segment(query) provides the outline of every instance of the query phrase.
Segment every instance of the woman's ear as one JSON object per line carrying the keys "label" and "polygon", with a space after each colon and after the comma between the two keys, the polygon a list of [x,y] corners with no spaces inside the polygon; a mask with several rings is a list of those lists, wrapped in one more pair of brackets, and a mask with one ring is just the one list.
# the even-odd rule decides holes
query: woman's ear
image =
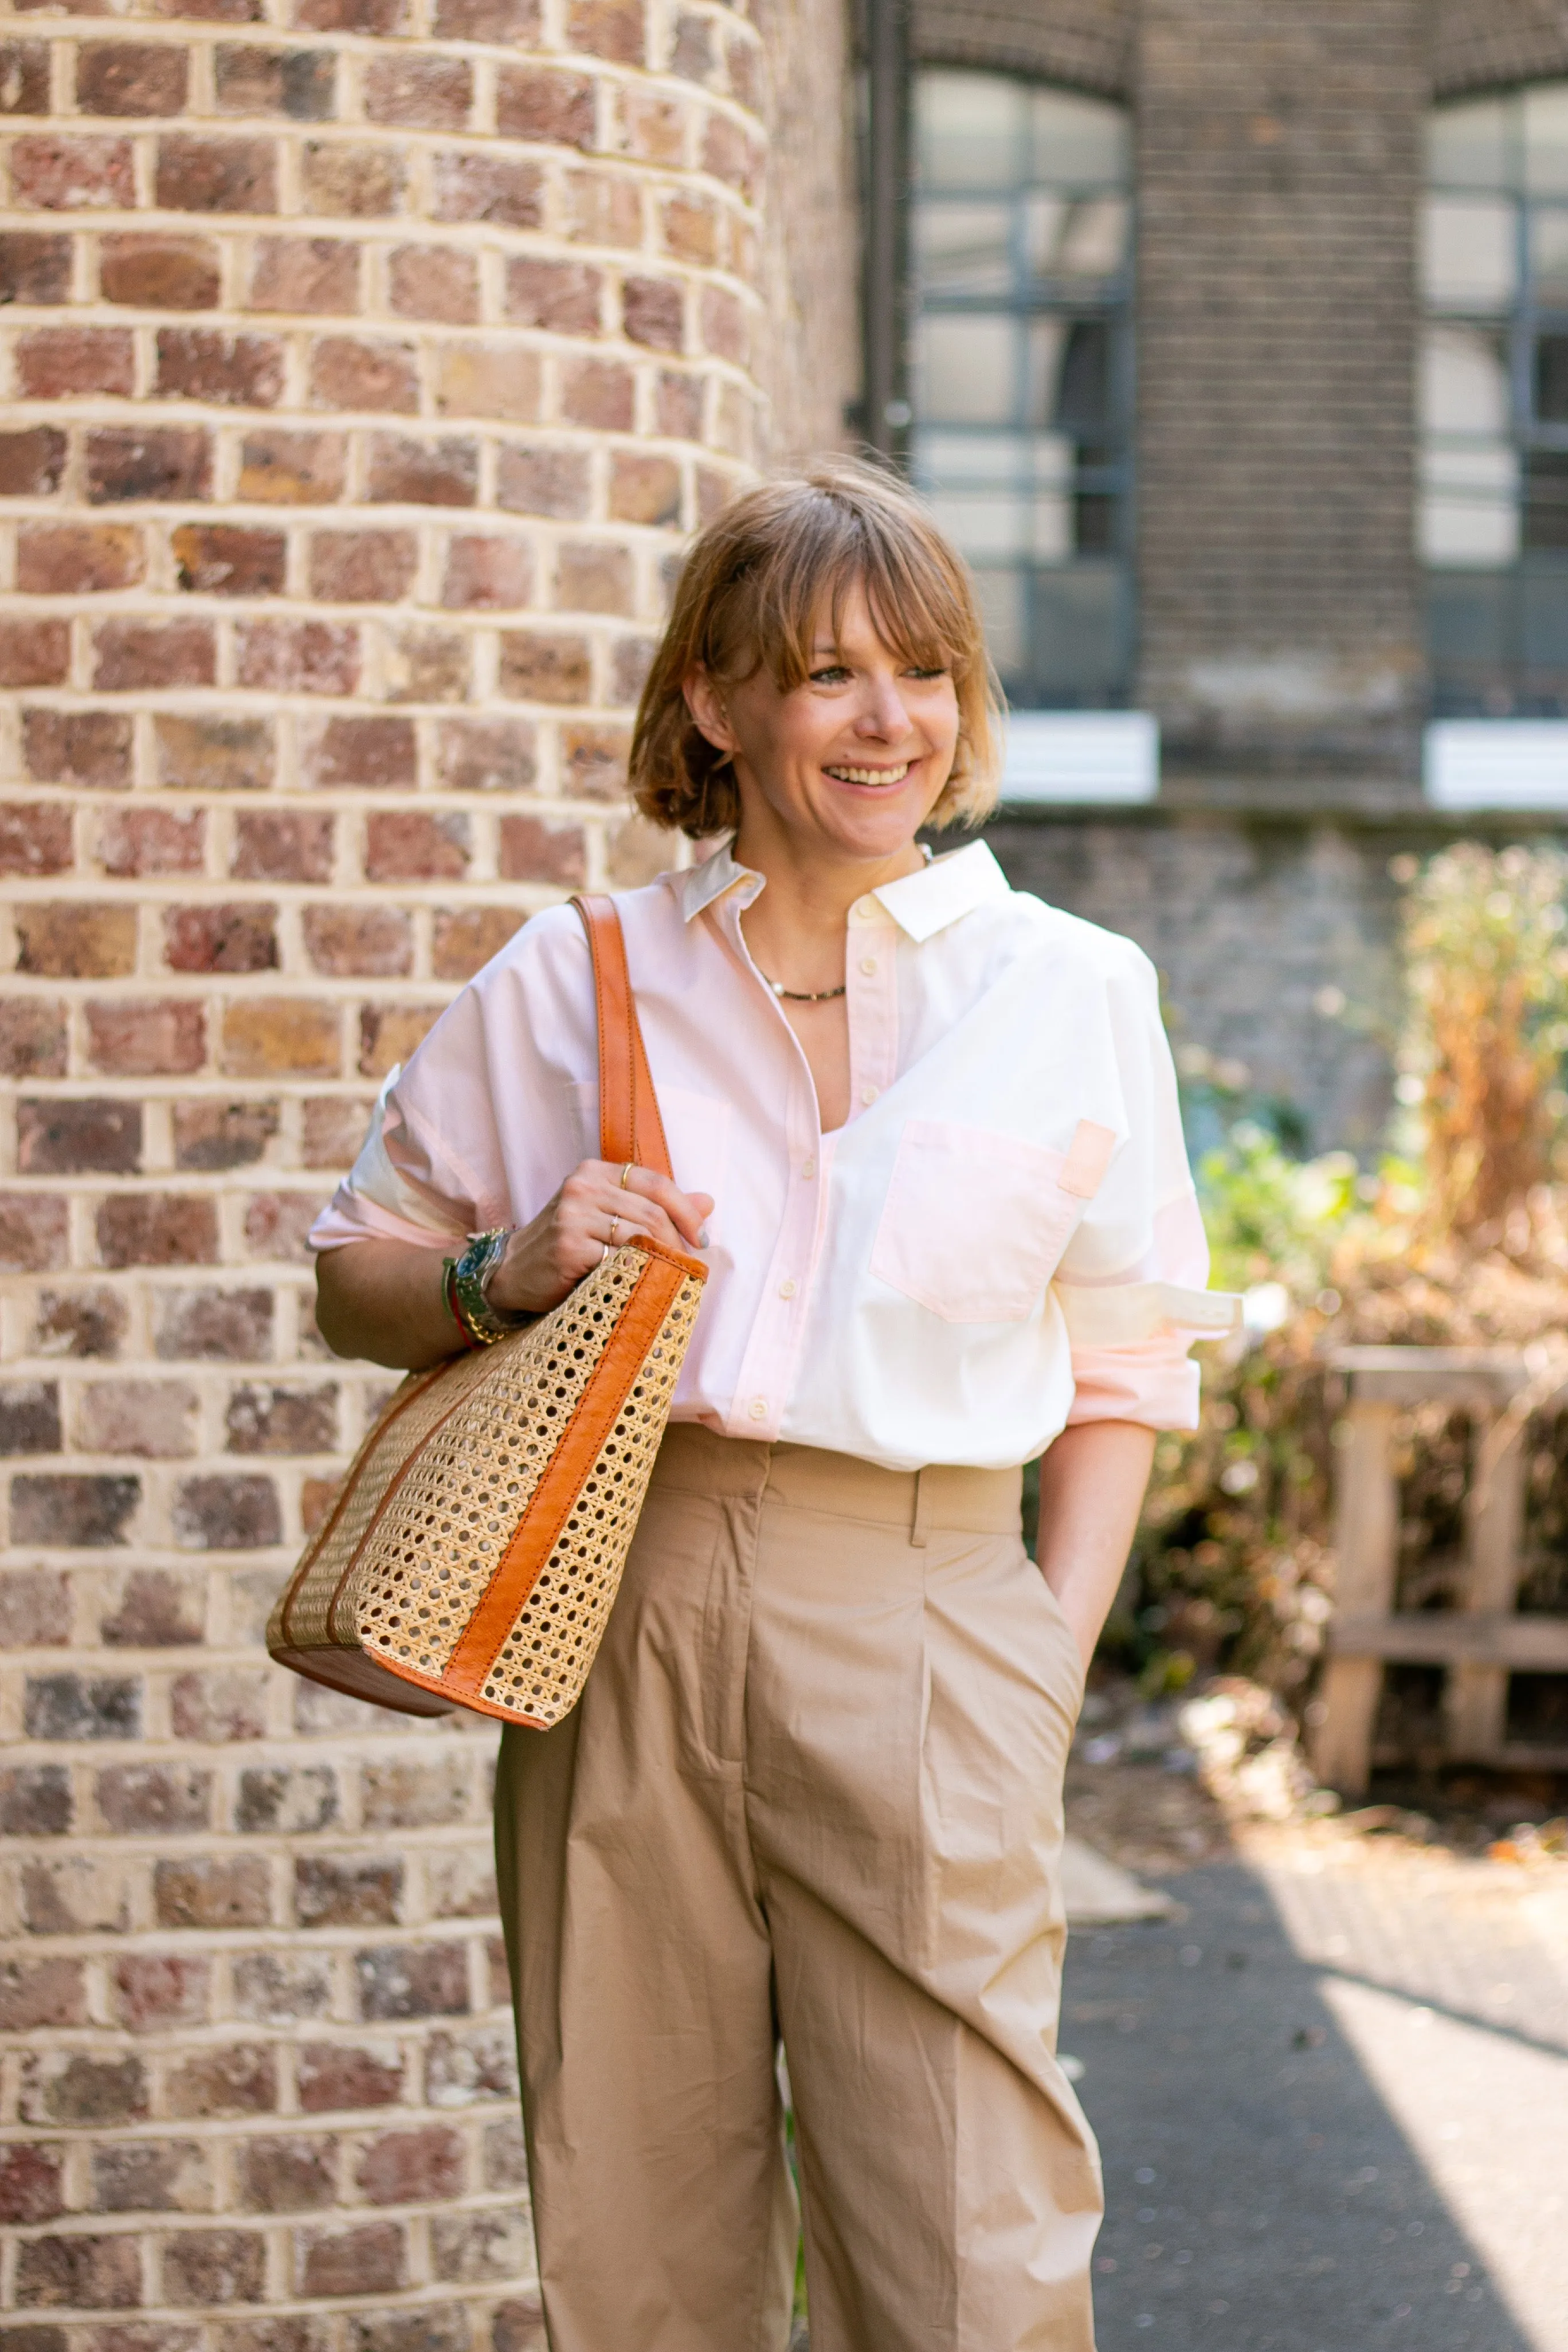
{"label": "woman's ear", "polygon": [[683,681],[682,691],[693,721],[706,740],[717,751],[732,754],[737,748],[737,740],[728,719],[722,700],[708,673],[700,668],[694,668]]}

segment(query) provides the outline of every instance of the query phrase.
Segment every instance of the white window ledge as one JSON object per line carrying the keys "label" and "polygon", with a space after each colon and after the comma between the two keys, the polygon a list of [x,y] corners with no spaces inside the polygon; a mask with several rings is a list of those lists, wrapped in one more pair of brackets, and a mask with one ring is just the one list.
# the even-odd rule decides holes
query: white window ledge
{"label": "white window ledge", "polygon": [[1426,797],[1433,806],[1451,811],[1568,809],[1568,720],[1442,720],[1427,728],[1425,742],[1424,774]]}
{"label": "white window ledge", "polygon": [[1159,730],[1154,718],[1141,712],[1057,712],[1015,711],[1007,717],[1002,803],[1017,806],[1054,803],[1146,803],[1157,798],[1160,772]]}

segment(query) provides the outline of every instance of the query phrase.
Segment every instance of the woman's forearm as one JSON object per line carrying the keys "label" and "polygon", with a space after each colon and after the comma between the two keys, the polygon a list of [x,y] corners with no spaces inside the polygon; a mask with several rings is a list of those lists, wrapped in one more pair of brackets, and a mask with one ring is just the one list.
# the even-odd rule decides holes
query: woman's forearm
{"label": "woman's forearm", "polygon": [[1041,1460],[1038,1564],[1070,1622],[1087,1665],[1118,1588],[1136,1529],[1152,1460],[1156,1433],[1141,1423],[1105,1420],[1071,1426],[1059,1435]]}
{"label": "woman's forearm", "polygon": [[317,1264],[317,1321],[323,1339],[335,1354],[405,1370],[419,1370],[456,1353],[463,1343],[443,1294],[443,1252],[392,1241],[366,1239],[321,1253]]}

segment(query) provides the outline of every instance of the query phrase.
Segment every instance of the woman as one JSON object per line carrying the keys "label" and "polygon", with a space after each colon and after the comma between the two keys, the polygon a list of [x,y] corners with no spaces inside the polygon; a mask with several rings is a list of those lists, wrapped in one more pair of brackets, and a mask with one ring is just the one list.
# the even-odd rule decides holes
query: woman
{"label": "woman", "polygon": [[[635,798],[655,822],[724,846],[617,902],[677,1181],[597,1162],[596,1045],[588,950],[570,909],[537,916],[460,995],[387,1093],[361,1162],[318,1226],[321,1328],[338,1352],[419,1367],[462,1344],[445,1295],[444,1253],[496,1226],[480,1316],[544,1312],[632,1229],[708,1255],[708,1291],[618,1601],[581,1705],[555,1729],[504,1734],[496,1822],[544,2305],[553,2352],[782,2352],[797,2235],[774,2060],[783,2038],[797,2133],[814,2352],[1082,2352],[1093,2343],[1088,2265],[1101,2204],[1094,2142],[1054,2055],[1062,1948],[1060,1784],[1088,1659],[1123,1567],[1159,1428],[1193,1425],[1197,1388],[1168,1285],[1202,1286],[1207,1271],[1151,969],[1135,947],[1013,891],[982,842],[931,861],[917,835],[984,814],[997,784],[990,674],[967,575],[925,514],[885,478],[837,462],[741,498],[695,543],[642,702],[630,761]],[[1038,1567],[1019,1540],[1020,1463],[1043,1453]]]}

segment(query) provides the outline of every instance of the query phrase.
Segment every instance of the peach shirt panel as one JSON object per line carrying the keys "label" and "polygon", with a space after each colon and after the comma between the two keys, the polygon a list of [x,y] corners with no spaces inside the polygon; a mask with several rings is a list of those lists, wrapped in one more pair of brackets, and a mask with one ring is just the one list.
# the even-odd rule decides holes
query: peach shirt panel
{"label": "peach shirt panel", "polygon": [[[937,1462],[1005,1468],[1039,1454],[1068,1423],[1116,1417],[1177,1430],[1196,1425],[1197,1377],[1188,1346],[1229,1326],[1231,1304],[1206,1291],[1207,1251],[1188,1166],[1153,970],[1133,943],[1012,890],[986,845],[975,842],[858,901],[848,918],[847,971],[852,1102],[847,1124],[824,1135],[805,1056],[745,946],[740,919],[765,885],[724,851],[616,899],[677,1182],[712,1194],[707,1291],[673,1412],[731,1436],[803,1443],[905,1470]],[[576,914],[563,907],[534,917],[461,992],[383,1094],[361,1159],[311,1232],[318,1251],[379,1235],[450,1252],[464,1234],[534,1217],[579,1160],[597,1155],[597,1059],[591,964]]]}

